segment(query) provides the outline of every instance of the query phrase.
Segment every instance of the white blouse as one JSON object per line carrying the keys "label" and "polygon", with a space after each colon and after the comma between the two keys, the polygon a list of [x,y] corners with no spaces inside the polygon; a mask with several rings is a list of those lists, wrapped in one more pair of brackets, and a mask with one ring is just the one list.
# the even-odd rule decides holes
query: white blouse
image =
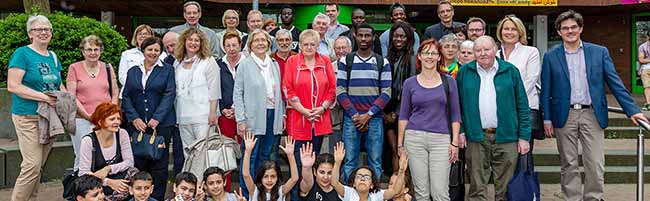
{"label": "white blouse", "polygon": [[[539,109],[539,91],[536,87],[540,77],[541,71],[541,64],[540,60],[539,51],[535,47],[524,45],[519,42],[515,44],[515,47],[511,53],[508,58],[501,58],[504,60],[511,63],[517,67],[519,71],[527,94],[529,106],[532,109]],[[497,56],[501,57],[503,48],[497,52]],[[503,54],[505,57],[505,52]]]}
{"label": "white blouse", "polygon": [[220,69],[213,57],[210,56],[204,59],[197,58],[193,63],[191,68],[187,69],[183,67],[183,60],[176,60],[174,64],[176,79],[176,108],[177,120],[179,124],[185,124],[208,123],[210,105],[209,101],[221,99],[220,82]]}

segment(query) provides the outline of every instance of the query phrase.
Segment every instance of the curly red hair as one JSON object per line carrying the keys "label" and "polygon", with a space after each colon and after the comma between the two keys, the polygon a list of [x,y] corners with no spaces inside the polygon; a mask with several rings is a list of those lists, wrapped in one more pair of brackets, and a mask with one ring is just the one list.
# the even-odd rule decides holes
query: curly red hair
{"label": "curly red hair", "polygon": [[116,104],[115,104],[108,102],[104,102],[106,103],[102,103],[96,107],[95,112],[91,115],[90,120],[94,125],[95,127],[92,129],[95,131],[106,127],[103,123],[106,118],[115,114],[122,114],[121,111],[120,107]]}

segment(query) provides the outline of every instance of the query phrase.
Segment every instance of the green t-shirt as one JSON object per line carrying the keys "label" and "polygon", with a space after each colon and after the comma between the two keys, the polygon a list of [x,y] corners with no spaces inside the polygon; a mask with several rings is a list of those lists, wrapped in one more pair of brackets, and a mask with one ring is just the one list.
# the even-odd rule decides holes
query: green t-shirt
{"label": "green t-shirt", "polygon": [[[9,68],[18,68],[24,70],[25,72],[22,82],[23,85],[36,91],[42,92],[49,91],[56,91],[60,90],[61,80],[60,72],[62,67],[59,59],[50,50],[48,56],[44,56],[38,53],[27,46],[23,46],[14,51],[9,62]],[[38,101],[31,100],[20,97],[15,94],[12,94],[12,104],[11,108],[12,114],[23,115],[37,115]]]}

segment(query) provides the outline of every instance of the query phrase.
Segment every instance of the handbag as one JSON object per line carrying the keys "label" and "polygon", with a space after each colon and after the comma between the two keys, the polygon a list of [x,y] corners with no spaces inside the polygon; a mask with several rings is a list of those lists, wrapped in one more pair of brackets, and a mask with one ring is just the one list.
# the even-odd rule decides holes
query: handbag
{"label": "handbag", "polygon": [[531,163],[531,152],[523,155],[519,155],[518,164],[517,170],[512,178],[508,184],[507,195],[507,200],[512,201],[540,201],[540,186],[538,176],[536,172],[534,172],[534,167]]}
{"label": "handbag", "polygon": [[[226,171],[236,170],[238,165],[237,160],[241,155],[239,144],[234,140],[221,134],[219,128],[212,126],[209,130],[205,138],[198,140],[187,147],[185,149],[189,154],[185,161],[183,168],[183,171],[194,173],[196,175],[202,175],[204,170],[209,167],[218,167]],[[211,132],[216,130],[216,132]]]}
{"label": "handbag", "polygon": [[156,129],[154,127],[152,134],[145,132],[151,129],[147,129],[144,133],[142,131],[138,131],[136,134],[132,135],[131,144],[133,155],[134,157],[141,158],[149,160],[159,160],[163,155],[165,151],[165,137],[157,135]]}

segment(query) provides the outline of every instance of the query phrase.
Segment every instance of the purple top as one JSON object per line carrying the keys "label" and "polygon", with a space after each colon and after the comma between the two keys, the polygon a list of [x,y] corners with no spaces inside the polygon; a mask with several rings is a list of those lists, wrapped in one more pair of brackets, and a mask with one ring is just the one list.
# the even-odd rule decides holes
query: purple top
{"label": "purple top", "polygon": [[[406,129],[446,134],[450,133],[446,111],[446,100],[444,87],[442,83],[436,87],[430,88],[425,88],[417,81],[416,76],[412,76],[404,82],[403,87],[399,117],[399,120],[409,120]],[[460,112],[457,85],[454,79],[447,75],[443,75],[449,80],[449,96],[451,99],[451,122],[460,122]]]}

